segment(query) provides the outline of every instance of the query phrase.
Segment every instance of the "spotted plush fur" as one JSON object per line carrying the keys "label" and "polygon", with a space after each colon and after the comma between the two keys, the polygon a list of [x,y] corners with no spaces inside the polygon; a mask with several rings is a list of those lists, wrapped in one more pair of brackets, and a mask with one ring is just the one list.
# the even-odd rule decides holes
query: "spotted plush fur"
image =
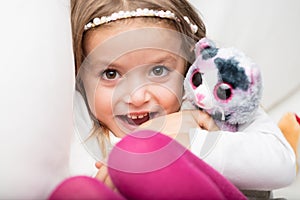
{"label": "spotted plush fur", "polygon": [[243,124],[252,120],[260,104],[262,93],[262,79],[260,71],[256,63],[255,63],[241,51],[235,48],[217,48],[213,42],[207,38],[203,38],[196,44],[195,49],[196,59],[190,68],[185,79],[184,84],[187,100],[191,101],[194,106],[207,112],[214,118],[217,124],[221,129],[231,131],[237,131],[240,124]]}

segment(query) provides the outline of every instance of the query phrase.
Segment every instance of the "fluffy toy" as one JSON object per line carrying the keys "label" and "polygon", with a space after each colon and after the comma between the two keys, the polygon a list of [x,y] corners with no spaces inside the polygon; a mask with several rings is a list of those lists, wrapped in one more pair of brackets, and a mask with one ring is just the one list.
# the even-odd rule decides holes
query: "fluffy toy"
{"label": "fluffy toy", "polygon": [[260,71],[255,63],[243,53],[237,49],[233,48],[216,48],[215,44],[210,40],[206,38],[203,38],[196,44],[195,49],[196,60],[192,65],[187,73],[184,83],[186,94],[186,98],[190,101],[197,107],[209,113],[214,119],[217,125],[223,130],[232,131],[236,131],[239,124],[245,123],[253,117],[259,106],[261,98],[262,88],[262,81]]}
{"label": "fluffy toy", "polygon": [[[296,158],[298,158],[298,148],[300,136],[300,119],[295,113],[287,112],[289,113],[285,113],[281,118],[278,123],[278,125],[282,132],[293,149],[296,155]],[[298,165],[297,168],[298,170]]]}

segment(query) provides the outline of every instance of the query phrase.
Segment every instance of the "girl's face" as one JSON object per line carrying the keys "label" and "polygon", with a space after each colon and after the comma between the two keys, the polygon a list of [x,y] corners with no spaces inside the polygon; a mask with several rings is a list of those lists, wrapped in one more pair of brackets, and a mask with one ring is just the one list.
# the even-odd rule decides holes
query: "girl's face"
{"label": "girl's face", "polygon": [[87,55],[86,64],[81,71],[82,78],[86,92],[87,98],[91,111],[98,120],[103,125],[113,132],[117,137],[121,137],[133,131],[141,124],[153,118],[178,111],[180,107],[183,93],[183,75],[185,71],[185,61],[180,54],[181,41],[178,35],[174,34],[170,29],[164,29],[161,24],[144,24],[135,19],[135,23],[119,23],[115,26],[105,27],[100,27],[89,32],[84,44],[85,55]]}

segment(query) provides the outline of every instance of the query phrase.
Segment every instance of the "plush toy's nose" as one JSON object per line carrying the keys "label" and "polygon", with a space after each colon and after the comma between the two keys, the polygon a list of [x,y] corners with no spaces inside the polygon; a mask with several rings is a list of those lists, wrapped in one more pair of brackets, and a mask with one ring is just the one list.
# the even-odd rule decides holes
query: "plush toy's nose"
{"label": "plush toy's nose", "polygon": [[198,71],[196,71],[192,74],[191,79],[191,83],[194,89],[198,87],[202,84],[202,76],[200,72]]}

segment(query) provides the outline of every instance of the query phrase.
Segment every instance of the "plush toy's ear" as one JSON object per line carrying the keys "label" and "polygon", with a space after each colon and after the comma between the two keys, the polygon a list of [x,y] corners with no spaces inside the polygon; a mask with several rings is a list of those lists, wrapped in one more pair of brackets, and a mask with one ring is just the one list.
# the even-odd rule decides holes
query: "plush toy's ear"
{"label": "plush toy's ear", "polygon": [[251,83],[254,84],[261,81],[261,70],[260,72],[259,68],[252,68],[251,71]]}
{"label": "plush toy's ear", "polygon": [[300,118],[294,113],[285,113],[287,114],[283,115],[278,124],[279,127],[289,143],[293,149],[296,155],[296,158],[298,158],[298,147],[300,136]]}
{"label": "plush toy's ear", "polygon": [[204,49],[215,48],[216,48],[216,47],[213,41],[212,41],[207,38],[203,38],[197,42],[195,46],[195,53],[196,57],[198,57]]}

